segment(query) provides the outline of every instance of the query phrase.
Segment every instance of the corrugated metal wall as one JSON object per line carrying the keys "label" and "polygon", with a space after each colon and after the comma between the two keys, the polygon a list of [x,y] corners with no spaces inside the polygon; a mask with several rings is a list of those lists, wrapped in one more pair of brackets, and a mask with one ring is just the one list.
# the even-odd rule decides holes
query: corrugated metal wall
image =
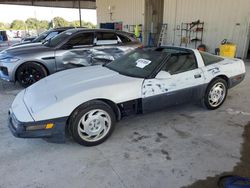
{"label": "corrugated metal wall", "polygon": [[180,30],[176,30],[177,27],[181,25],[182,22],[192,22],[198,20],[198,19],[205,22],[204,29],[204,42],[202,42],[208,46],[210,52],[214,52],[214,49],[219,46],[221,41],[226,38],[227,39],[238,45],[238,51],[237,56],[242,57],[244,56],[245,48],[247,47],[250,18],[250,0],[164,0],[164,22],[169,24],[169,33],[168,44],[180,45]]}
{"label": "corrugated metal wall", "polygon": [[[180,31],[175,29],[183,22],[192,22],[198,20],[198,19],[205,22],[203,43],[206,44],[210,52],[214,52],[214,49],[218,47],[221,41],[226,38],[230,41],[236,43],[238,46],[237,56],[244,57],[245,50],[249,44],[248,37],[250,24],[250,0],[164,0],[164,23],[168,23],[168,36],[167,43],[170,44],[180,45]],[[144,24],[144,12],[145,0],[96,0],[97,8],[97,15],[98,23],[107,22],[115,22],[122,21],[124,25]],[[110,18],[110,11],[112,12],[112,21]],[[110,6],[111,10],[109,10]]]}
{"label": "corrugated metal wall", "polygon": [[[96,0],[97,10],[97,21],[99,25],[99,23],[112,22],[118,22],[122,21],[124,26],[125,25],[129,25],[144,24],[144,0]],[[110,12],[112,12],[112,19],[110,19]],[[110,6],[110,11],[109,9]]]}

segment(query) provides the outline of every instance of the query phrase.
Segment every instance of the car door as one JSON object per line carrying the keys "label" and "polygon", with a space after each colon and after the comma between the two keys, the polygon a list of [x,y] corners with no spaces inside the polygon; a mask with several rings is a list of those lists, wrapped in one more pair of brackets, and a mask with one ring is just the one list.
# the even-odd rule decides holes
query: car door
{"label": "car door", "polygon": [[92,57],[92,53],[91,51],[93,47],[94,36],[94,32],[80,32],[82,33],[77,33],[68,39],[66,43],[56,50],[55,54],[57,70],[58,71],[66,69],[71,68],[82,66],[87,66],[91,65]]}
{"label": "car door", "polygon": [[108,63],[121,56],[125,54],[125,49],[122,48],[122,43],[119,39],[115,32],[111,31],[97,31],[95,34],[95,47],[93,48],[92,55],[92,63],[95,64],[103,64]]}
{"label": "car door", "polygon": [[154,111],[165,107],[182,103],[192,100],[196,99],[204,86],[205,80],[203,72],[198,66],[197,61],[193,53],[178,53],[176,54],[172,54],[158,74],[166,73],[170,76],[163,78],[157,77],[150,79],[145,79],[142,88],[142,107],[144,112]]}

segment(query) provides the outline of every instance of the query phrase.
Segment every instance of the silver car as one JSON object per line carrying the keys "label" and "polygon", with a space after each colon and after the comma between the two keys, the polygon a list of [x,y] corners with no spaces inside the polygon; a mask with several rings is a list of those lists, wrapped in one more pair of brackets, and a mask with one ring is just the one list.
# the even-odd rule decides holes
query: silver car
{"label": "silver car", "polygon": [[141,43],[130,33],[119,31],[100,29],[70,29],[49,40],[42,44],[28,44],[10,48],[1,52],[0,53],[0,77],[5,80],[14,82],[18,81],[24,88],[47,76],[56,72],[70,68],[82,66],[88,66],[107,63],[131,51],[136,48],[141,46]]}

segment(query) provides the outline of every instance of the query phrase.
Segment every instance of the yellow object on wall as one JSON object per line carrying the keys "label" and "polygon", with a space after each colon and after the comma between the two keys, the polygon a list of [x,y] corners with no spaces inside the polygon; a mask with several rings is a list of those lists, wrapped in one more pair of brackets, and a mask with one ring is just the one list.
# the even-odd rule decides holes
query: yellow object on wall
{"label": "yellow object on wall", "polygon": [[134,33],[137,38],[140,36],[139,25],[136,25],[134,29]]}
{"label": "yellow object on wall", "polygon": [[231,43],[228,43],[220,45],[220,56],[228,57],[230,58],[234,58],[236,56],[236,52],[237,46],[235,44]]}

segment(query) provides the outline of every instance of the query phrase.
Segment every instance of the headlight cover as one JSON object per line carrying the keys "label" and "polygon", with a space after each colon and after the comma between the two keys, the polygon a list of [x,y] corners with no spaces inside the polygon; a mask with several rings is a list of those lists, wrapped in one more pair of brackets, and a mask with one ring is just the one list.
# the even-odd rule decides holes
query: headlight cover
{"label": "headlight cover", "polygon": [[0,59],[0,62],[9,63],[13,63],[18,61],[21,59],[14,57],[5,57],[7,58]]}

